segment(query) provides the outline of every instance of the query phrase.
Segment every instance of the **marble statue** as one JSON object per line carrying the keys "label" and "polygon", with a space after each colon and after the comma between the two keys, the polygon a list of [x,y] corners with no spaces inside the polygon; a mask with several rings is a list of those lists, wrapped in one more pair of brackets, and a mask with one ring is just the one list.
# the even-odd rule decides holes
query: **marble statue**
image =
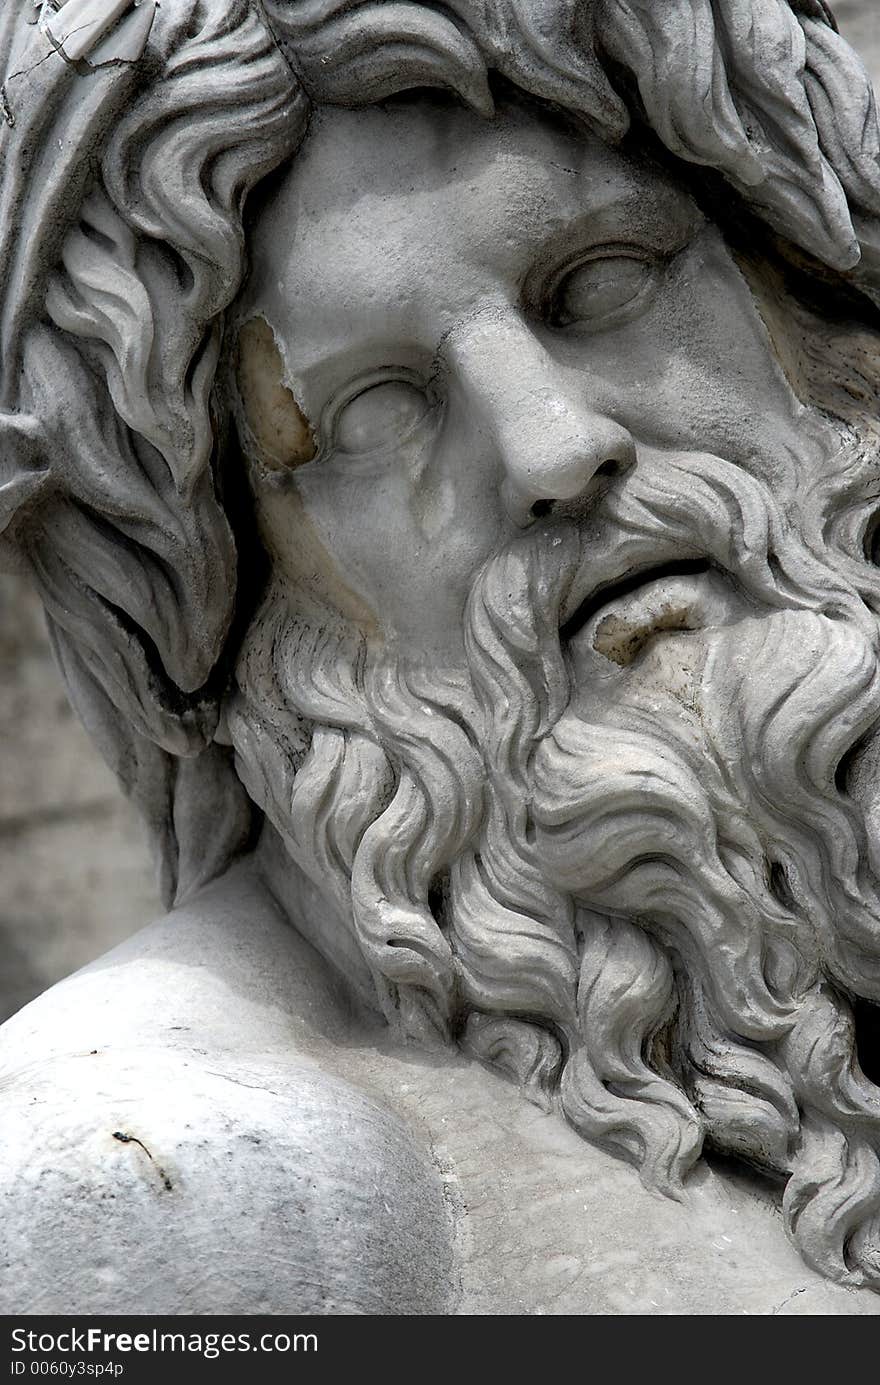
{"label": "marble statue", "polygon": [[488,0],[7,0],[2,9],[0,520],[4,554],[36,583],[71,701],[151,831],[169,915],[40,998],[0,1031],[0,1171],[4,1312],[345,1313],[880,1313],[880,1272],[880,580],[880,136],[869,80],[821,0]]}

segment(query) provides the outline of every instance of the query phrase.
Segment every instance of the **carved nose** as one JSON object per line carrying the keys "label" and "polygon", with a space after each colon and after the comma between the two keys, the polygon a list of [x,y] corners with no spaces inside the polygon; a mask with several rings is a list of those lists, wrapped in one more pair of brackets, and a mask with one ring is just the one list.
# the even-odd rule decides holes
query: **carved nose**
{"label": "carved nose", "polygon": [[516,524],[524,527],[550,510],[555,502],[574,501],[585,493],[596,475],[626,471],[635,462],[635,446],[629,431],[585,401],[590,387],[586,376],[559,366],[521,320],[493,316],[474,322],[451,345],[450,360],[492,432],[503,468],[502,496],[506,510]]}
{"label": "carved nose", "polygon": [[500,422],[498,432],[504,475],[502,490],[506,510],[517,525],[524,526],[550,511],[554,503],[575,500],[584,494],[597,474],[620,474],[635,462],[635,447],[629,432],[606,416],[568,398],[560,389],[544,388],[522,396],[518,416]]}

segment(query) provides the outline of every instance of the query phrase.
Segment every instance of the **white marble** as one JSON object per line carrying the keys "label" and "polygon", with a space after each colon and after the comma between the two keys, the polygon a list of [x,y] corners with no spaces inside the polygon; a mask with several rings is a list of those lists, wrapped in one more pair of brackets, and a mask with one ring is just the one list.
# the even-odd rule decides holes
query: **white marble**
{"label": "white marble", "polygon": [[650,1313],[875,1314],[880,1308],[880,900],[876,871],[880,579],[876,575],[879,137],[869,78],[817,3],[467,0],[428,6],[68,2],[2,14],[0,524],[5,550],[37,586],[73,705],[148,823],[169,916],[42,997],[0,1029],[0,1186],[8,1248],[0,1300],[7,1312]]}

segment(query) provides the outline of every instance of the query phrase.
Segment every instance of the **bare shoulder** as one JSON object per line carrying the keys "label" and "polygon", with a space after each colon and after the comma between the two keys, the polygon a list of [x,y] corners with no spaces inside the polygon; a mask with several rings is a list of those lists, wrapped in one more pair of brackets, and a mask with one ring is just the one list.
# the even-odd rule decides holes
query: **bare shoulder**
{"label": "bare shoulder", "polygon": [[448,1311],[452,1273],[449,1221],[439,1174],[408,1128],[379,1103],[314,1066],[203,1055],[192,1060],[172,1051],[147,1049],[55,1059],[29,1082],[3,1093],[0,1132],[0,1190],[5,1248],[0,1277],[0,1311],[7,1313],[442,1313]]}
{"label": "bare shoulder", "polygon": [[323,1064],[321,1025],[343,1038],[349,1005],[315,958],[307,959],[294,939],[288,957],[268,904],[253,896],[246,925],[235,935],[225,934],[221,911],[209,905],[198,918],[172,917],[45,995],[0,1030],[0,1193],[6,1250],[0,1274],[0,1310],[5,1312],[306,1313],[440,1313],[449,1311],[453,1274],[449,1217],[439,1172],[407,1122]]}
{"label": "bare shoulder", "polygon": [[227,1049],[236,1053],[281,1048],[288,1053],[346,1035],[355,1020],[357,1001],[342,981],[281,914],[256,871],[245,860],[185,905],[168,914],[44,993],[0,1028],[0,1072],[23,1054],[41,1058],[95,1048],[102,1050],[154,1041],[178,1050],[198,1043],[202,1048]]}

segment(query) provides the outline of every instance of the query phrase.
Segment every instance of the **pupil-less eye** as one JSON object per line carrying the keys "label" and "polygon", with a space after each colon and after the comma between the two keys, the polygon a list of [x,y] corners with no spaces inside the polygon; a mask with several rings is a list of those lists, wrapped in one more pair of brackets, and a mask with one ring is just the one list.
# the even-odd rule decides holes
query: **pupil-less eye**
{"label": "pupil-less eye", "polygon": [[398,444],[424,418],[429,408],[429,402],[423,391],[403,381],[385,381],[368,388],[347,403],[340,412],[336,421],[335,440],[338,449],[352,453],[367,453],[380,447]]}
{"label": "pupil-less eye", "polygon": [[654,277],[654,266],[650,262],[629,256],[605,256],[588,261],[571,271],[557,288],[554,306],[554,319],[562,325],[577,322],[599,322],[631,304],[648,288]]}

